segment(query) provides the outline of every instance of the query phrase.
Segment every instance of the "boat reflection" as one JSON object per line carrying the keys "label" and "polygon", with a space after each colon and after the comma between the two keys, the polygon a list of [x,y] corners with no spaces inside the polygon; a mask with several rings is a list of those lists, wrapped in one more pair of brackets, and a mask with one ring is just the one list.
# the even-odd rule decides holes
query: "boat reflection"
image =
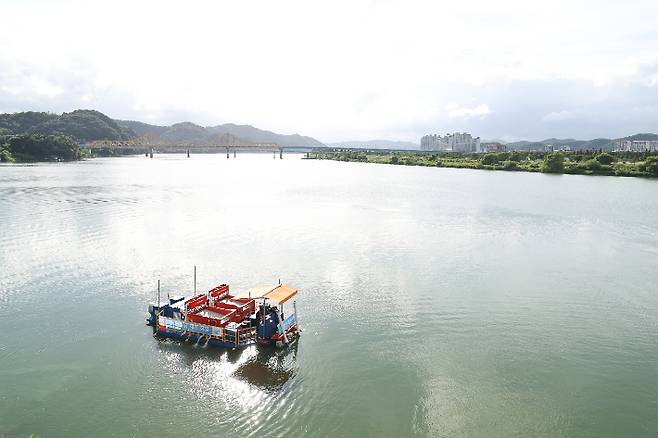
{"label": "boat reflection", "polygon": [[238,350],[225,350],[166,339],[158,339],[157,346],[167,364],[167,368],[175,368],[189,377],[195,376],[200,377],[196,371],[201,367],[207,375],[201,378],[207,385],[209,380],[220,379],[235,379],[243,382],[253,387],[270,393],[278,391],[295,376],[298,341],[282,349],[265,348],[254,346]]}
{"label": "boat reflection", "polygon": [[233,374],[237,378],[268,391],[276,391],[282,388],[284,384],[294,377],[297,348],[297,341],[292,345],[284,350],[262,349],[258,351],[256,355],[240,365]]}

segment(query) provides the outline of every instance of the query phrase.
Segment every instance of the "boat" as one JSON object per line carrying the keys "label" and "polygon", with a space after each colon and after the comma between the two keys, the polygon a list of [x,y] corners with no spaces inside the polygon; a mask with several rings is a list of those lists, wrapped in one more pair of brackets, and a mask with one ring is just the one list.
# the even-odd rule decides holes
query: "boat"
{"label": "boat", "polygon": [[[154,335],[169,338],[192,342],[198,345],[206,345],[238,349],[253,345],[282,347],[296,341],[300,331],[297,314],[296,301],[298,290],[290,286],[281,283],[271,286],[260,286],[232,295],[228,284],[222,284],[209,290],[205,293],[197,294],[190,298],[178,297],[169,298],[165,303],[160,302],[158,292],[158,301],[149,305],[147,323],[154,327]],[[292,301],[292,311],[286,316],[284,305]]]}

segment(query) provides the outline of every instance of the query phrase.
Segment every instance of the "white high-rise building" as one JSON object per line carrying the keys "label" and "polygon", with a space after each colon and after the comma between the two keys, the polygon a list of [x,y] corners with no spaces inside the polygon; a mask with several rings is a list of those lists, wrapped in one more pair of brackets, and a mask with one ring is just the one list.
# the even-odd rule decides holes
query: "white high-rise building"
{"label": "white high-rise building", "polygon": [[617,148],[619,151],[642,152],[653,152],[658,151],[658,141],[654,140],[620,140],[617,144]]}
{"label": "white high-rise building", "polygon": [[467,152],[481,152],[480,137],[473,137],[468,133],[452,133],[444,136],[433,134],[435,135],[426,135],[421,138],[421,150],[428,151],[444,151]]}

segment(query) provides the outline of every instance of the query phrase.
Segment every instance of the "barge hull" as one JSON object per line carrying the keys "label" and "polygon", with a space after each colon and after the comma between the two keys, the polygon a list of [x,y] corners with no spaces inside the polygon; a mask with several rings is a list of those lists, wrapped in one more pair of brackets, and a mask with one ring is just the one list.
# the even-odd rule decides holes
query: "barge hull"
{"label": "barge hull", "polygon": [[164,330],[160,329],[156,331],[156,335],[164,337],[192,343],[200,345],[207,345],[215,347],[234,348],[244,348],[255,344],[255,342],[251,341],[250,342],[237,344],[230,342],[226,342],[219,339],[213,338],[208,339],[208,336],[166,329]]}

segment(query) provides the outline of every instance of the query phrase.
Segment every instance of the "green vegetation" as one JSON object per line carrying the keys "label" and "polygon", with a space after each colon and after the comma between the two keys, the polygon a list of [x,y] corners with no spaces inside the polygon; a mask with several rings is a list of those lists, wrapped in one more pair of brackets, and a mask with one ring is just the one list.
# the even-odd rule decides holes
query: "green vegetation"
{"label": "green vegetation", "polygon": [[0,137],[0,160],[3,162],[26,161],[69,160],[81,159],[82,155],[77,141],[68,136],[60,135],[23,134],[23,135],[4,137]]}
{"label": "green vegetation", "polygon": [[0,162],[9,162],[7,163],[15,162],[15,159],[11,151],[10,147],[8,143],[0,143]]}
{"label": "green vegetation", "polygon": [[481,154],[448,152],[424,152],[414,151],[396,152],[367,150],[361,151],[337,149],[309,154],[309,158],[401,165],[478,169],[512,171],[540,172],[562,174],[634,176],[658,177],[658,154],[646,152],[603,152],[595,151],[549,152],[519,151]]}
{"label": "green vegetation", "polygon": [[118,125],[114,120],[95,110],[78,110],[60,115],[40,112],[28,112],[9,114],[0,114],[0,135],[40,134],[45,135],[66,135],[78,141],[89,141],[106,139],[111,140],[125,140],[135,137],[134,132]]}
{"label": "green vegetation", "polygon": [[[120,126],[113,120],[100,112],[92,110],[78,110],[60,115],[41,112],[28,112],[9,114],[0,114],[0,162],[26,161],[73,160],[83,158],[83,153],[79,147],[79,143],[97,140],[126,140],[136,136],[132,130]],[[124,153],[126,151],[99,151],[98,155],[114,155]]]}
{"label": "green vegetation", "polygon": [[555,152],[547,155],[544,159],[541,166],[541,171],[547,173],[564,173],[565,168],[564,161],[564,155],[559,152]]}
{"label": "green vegetation", "polygon": [[646,159],[644,163],[644,171],[652,175],[657,176],[658,176],[658,156],[651,156]]}

